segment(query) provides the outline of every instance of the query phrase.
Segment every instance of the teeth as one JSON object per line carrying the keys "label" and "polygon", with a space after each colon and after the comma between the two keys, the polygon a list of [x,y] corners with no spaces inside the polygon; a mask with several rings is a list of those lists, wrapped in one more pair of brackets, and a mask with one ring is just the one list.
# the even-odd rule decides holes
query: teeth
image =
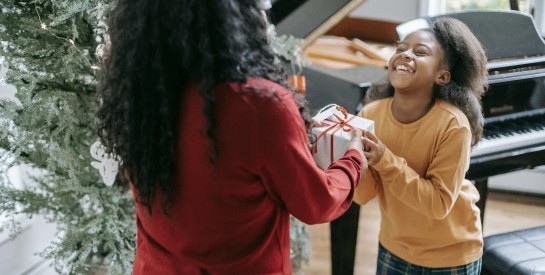
{"label": "teeth", "polygon": [[408,72],[412,73],[411,72],[413,71],[409,70],[409,68],[407,66],[403,65],[398,65],[396,68],[397,71]]}

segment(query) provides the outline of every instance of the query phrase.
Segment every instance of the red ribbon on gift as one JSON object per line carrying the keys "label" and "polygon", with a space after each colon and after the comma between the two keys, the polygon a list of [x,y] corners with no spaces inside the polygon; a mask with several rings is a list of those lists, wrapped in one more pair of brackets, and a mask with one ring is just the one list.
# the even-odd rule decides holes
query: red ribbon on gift
{"label": "red ribbon on gift", "polygon": [[[333,130],[330,137],[330,154],[331,162],[333,162],[333,158],[334,154],[333,145],[334,134],[341,129],[345,132],[349,132],[355,129],[354,127],[347,123],[352,120],[356,116],[352,116],[350,119],[346,120],[348,116],[348,112],[344,108],[340,106],[336,106],[336,109],[342,113],[344,117],[344,119],[334,114],[332,115],[338,120],[336,121],[328,119],[325,119],[325,121],[331,122],[334,124],[328,128],[321,133],[318,137],[316,142],[321,138],[327,133],[332,130]],[[313,151],[317,154],[317,146],[314,146]]]}

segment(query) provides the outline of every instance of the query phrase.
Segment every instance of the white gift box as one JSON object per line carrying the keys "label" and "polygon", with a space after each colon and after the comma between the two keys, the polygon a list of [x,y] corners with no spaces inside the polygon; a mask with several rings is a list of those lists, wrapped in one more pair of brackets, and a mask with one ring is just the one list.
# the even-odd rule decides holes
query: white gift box
{"label": "white gift box", "polygon": [[317,140],[312,152],[315,161],[320,168],[324,169],[328,168],[330,164],[343,156],[352,137],[352,130],[357,129],[366,130],[374,133],[374,121],[350,114],[348,114],[344,108],[335,104],[329,104],[320,110],[317,115],[312,118],[320,122],[326,126],[314,127],[311,132],[316,135]]}

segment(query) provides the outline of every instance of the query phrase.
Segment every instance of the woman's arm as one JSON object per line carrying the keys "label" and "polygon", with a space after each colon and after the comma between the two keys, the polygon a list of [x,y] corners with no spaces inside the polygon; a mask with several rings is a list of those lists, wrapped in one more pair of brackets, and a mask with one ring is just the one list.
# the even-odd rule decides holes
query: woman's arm
{"label": "woman's arm", "polygon": [[334,162],[325,171],[317,167],[308,148],[306,130],[293,97],[286,92],[280,93],[279,102],[269,102],[260,106],[259,119],[259,147],[261,167],[260,172],[263,183],[272,197],[282,203],[291,214],[303,222],[310,224],[328,222],[335,219],[345,212],[351,204],[356,186],[367,169],[367,164],[360,153],[356,150],[348,150],[342,158]]}

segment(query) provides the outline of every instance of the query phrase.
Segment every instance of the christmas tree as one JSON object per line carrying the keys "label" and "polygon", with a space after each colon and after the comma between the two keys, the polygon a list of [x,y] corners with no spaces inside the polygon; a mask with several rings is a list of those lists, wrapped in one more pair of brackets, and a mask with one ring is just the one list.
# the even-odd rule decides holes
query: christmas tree
{"label": "christmas tree", "polygon": [[[134,207],[131,193],[116,185],[110,187],[104,184],[97,170],[90,165],[93,160],[89,149],[97,139],[94,128],[95,71],[105,44],[106,29],[105,18],[112,5],[109,1],[39,1],[19,0],[14,1],[3,1],[0,19],[0,56],[4,57],[8,68],[6,82],[17,87],[17,101],[2,101],[0,107],[0,145],[4,150],[2,159],[12,165],[26,164],[32,167],[31,183],[24,189],[12,188],[9,182],[3,181],[0,187],[0,209],[7,214],[41,214],[58,227],[58,237],[42,255],[53,259],[59,272],[80,274],[89,270],[95,265],[110,264],[112,273],[126,274],[130,271],[135,245]],[[17,224],[8,223],[9,229],[17,231]]]}
{"label": "christmas tree", "polygon": [[[89,151],[97,139],[94,126],[96,73],[107,44],[107,16],[115,1],[98,0],[1,0],[0,21],[0,56],[4,58],[8,71],[4,82],[17,87],[16,100],[0,99],[0,165],[0,174],[5,175],[8,168],[24,164],[31,167],[32,171],[24,189],[14,188],[7,177],[0,177],[0,214],[10,217],[20,214],[31,216],[39,214],[58,227],[58,235],[48,248],[41,252],[44,257],[53,259],[57,270],[62,273],[81,274],[87,272],[97,265],[107,265],[111,274],[130,274],[136,244],[134,201],[128,189],[104,179],[91,163],[97,161]],[[292,218],[292,262],[296,273],[309,256],[306,226]],[[15,232],[19,229],[17,223],[13,220],[0,225],[3,230]],[[285,47],[294,47],[297,43],[281,43],[277,45],[280,53],[293,53]]]}

